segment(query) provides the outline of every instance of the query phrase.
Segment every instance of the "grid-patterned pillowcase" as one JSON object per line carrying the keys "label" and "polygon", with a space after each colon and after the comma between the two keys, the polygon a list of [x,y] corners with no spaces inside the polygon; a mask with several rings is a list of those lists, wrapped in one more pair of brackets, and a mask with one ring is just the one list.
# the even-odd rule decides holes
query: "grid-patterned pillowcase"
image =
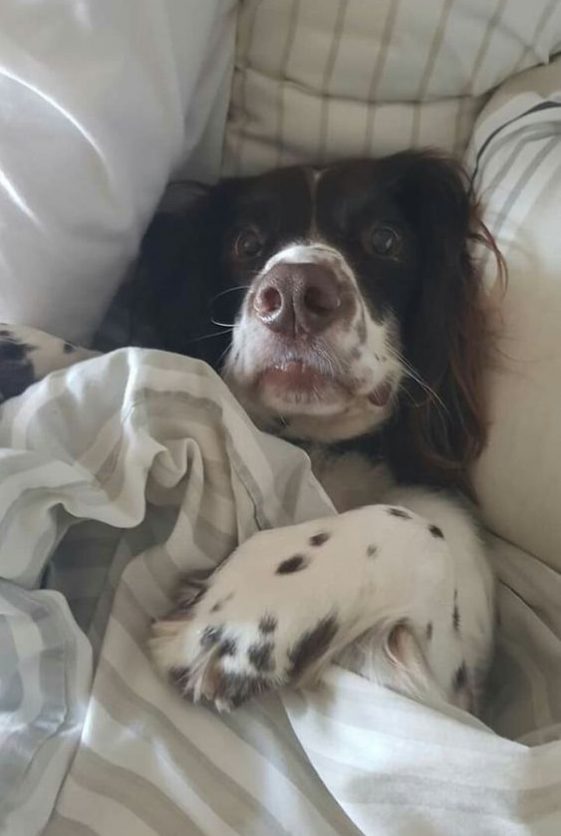
{"label": "grid-patterned pillowcase", "polygon": [[284,0],[245,0],[241,7],[233,92],[226,138],[223,170],[226,175],[251,173],[279,165],[310,160],[321,161],[340,156],[383,154],[413,146],[433,145],[463,154],[478,112],[492,89],[519,70],[546,62],[561,42],[561,4],[556,0],[419,0]]}

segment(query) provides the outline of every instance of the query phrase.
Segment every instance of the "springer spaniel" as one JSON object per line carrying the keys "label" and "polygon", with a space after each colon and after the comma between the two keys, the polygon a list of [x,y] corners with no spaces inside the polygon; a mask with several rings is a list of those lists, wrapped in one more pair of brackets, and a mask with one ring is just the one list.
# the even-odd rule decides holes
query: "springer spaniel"
{"label": "springer spaniel", "polygon": [[[481,378],[490,343],[489,320],[472,245],[478,241],[493,250],[502,273],[502,260],[480,219],[463,171],[452,161],[430,152],[405,152],[381,159],[287,168],[256,177],[223,181],[203,196],[188,211],[158,216],[147,234],[138,278],[132,285],[140,309],[149,312],[157,347],[201,357],[221,369],[229,386],[259,426],[307,449],[315,472],[341,515],[255,535],[236,550],[199,589],[183,588],[176,610],[153,625],[151,648],[155,663],[185,694],[228,710],[264,689],[312,682],[333,658],[373,680],[422,700],[444,700],[476,712],[492,650],[494,626],[494,584],[480,533],[466,496],[473,499],[468,471],[487,439]],[[26,346],[9,331],[2,331],[2,352],[31,375],[38,363],[36,346]],[[61,364],[73,362],[73,347],[61,343]]]}
{"label": "springer spaniel", "polygon": [[[431,152],[407,152],[380,159],[286,168],[255,177],[226,180],[209,191],[186,216],[160,218],[147,236],[140,296],[159,325],[160,347],[204,357],[222,366],[224,378],[257,425],[307,449],[314,470],[341,516],[260,533],[239,547],[198,592],[184,590],[176,611],[154,625],[151,646],[155,662],[188,695],[228,710],[263,689],[312,681],[334,657],[367,677],[421,699],[442,699],[476,712],[492,649],[494,626],[494,584],[479,531],[464,495],[471,495],[468,468],[484,447],[486,432],[481,376],[489,344],[489,330],[480,274],[470,248],[477,241],[487,245],[503,263],[479,217],[464,174],[457,164]],[[209,333],[207,307],[211,296],[226,312]]]}

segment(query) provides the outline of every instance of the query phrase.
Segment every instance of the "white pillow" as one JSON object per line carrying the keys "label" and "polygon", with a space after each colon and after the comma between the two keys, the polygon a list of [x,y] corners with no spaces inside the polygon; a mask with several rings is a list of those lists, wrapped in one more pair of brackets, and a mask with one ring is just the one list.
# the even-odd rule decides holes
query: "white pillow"
{"label": "white pillow", "polygon": [[490,90],[520,70],[548,60],[561,43],[561,4],[545,0],[511,0],[507,3],[482,0],[378,0],[369,3],[364,0],[301,0],[292,3],[273,0],[245,0],[241,8],[231,108],[226,137],[224,171],[228,173],[252,173],[277,165],[355,155],[380,155],[413,146],[432,145],[463,154],[475,119]]}
{"label": "white pillow", "polygon": [[488,383],[492,423],[489,447],[478,464],[476,472],[477,490],[491,529],[561,572],[561,122],[561,57],[549,65],[524,72],[504,85],[490,101],[475,128],[470,157],[472,166],[477,166],[477,187],[485,208],[486,220],[506,258],[509,274],[507,292],[501,308],[503,317],[501,351]]}
{"label": "white pillow", "polygon": [[217,174],[235,40],[236,0],[44,0],[40,3],[23,0],[0,0],[0,320],[34,326],[76,342],[89,340],[137,247],[146,224],[173,169],[186,160],[203,178]]}

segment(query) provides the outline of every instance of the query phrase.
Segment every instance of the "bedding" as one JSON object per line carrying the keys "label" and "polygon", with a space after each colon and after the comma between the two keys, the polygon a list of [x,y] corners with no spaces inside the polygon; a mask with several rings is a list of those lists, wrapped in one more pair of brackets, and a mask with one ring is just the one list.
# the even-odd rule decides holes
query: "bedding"
{"label": "bedding", "polygon": [[41,3],[1,0],[0,17],[0,319],[31,325],[83,343],[91,338],[138,247],[141,236],[170,176],[183,177],[196,170],[198,179],[211,179],[218,174],[232,68],[237,0],[47,0]]}
{"label": "bedding", "polygon": [[[378,687],[334,665],[320,690],[267,696],[225,717],[185,702],[153,672],[144,645],[151,619],[167,611],[180,574],[208,571],[254,531],[334,513],[302,452],[255,429],[219,378],[205,364],[172,354],[131,348],[88,358],[52,337],[9,327],[0,334],[0,356],[19,354],[23,375],[12,364],[11,391],[28,386],[0,408],[0,599],[3,652],[0,662],[1,702],[0,827],[9,836],[101,834],[327,834],[451,833],[480,834],[558,834],[561,784],[561,710],[557,696],[561,682],[561,579],[551,569],[497,540],[493,558],[501,581],[499,600],[502,621],[493,697],[488,711],[487,724],[451,707],[439,712]],[[31,378],[46,374],[49,364],[66,366],[28,387]]]}
{"label": "bedding", "polygon": [[[118,836],[122,834],[367,834],[558,836],[561,817],[561,583],[559,552],[559,483],[558,320],[561,62],[519,73],[492,95],[491,86],[522,68],[547,61],[561,43],[557,2],[431,3],[430,20],[446,14],[445,29],[427,27],[428,38],[457,29],[457,15],[469,15],[488,56],[477,85],[459,100],[373,101],[356,98],[362,24],[353,17],[365,4],[320,2],[326,17],[309,15],[319,0],[282,3],[244,1],[223,171],[251,171],[294,158],[353,153],[367,141],[379,154],[415,137],[460,150],[475,126],[467,156],[491,226],[507,258],[511,280],[504,308],[506,332],[500,367],[490,374],[492,441],[475,474],[488,525],[496,532],[491,555],[498,575],[501,624],[488,706],[483,722],[451,708],[441,713],[397,696],[333,665],[319,691],[268,696],[224,718],[185,702],[153,673],[144,647],[150,620],[168,609],[177,579],[186,572],[207,572],[256,529],[290,523],[333,512],[302,452],[256,431],[219,379],[205,365],[174,355],[128,347],[100,357],[33,329],[5,328],[0,340],[0,505],[0,832],[9,836]],[[12,318],[48,328],[72,340],[86,340],[116,283],[122,248],[131,253],[172,164],[143,156],[147,186],[128,176],[107,195],[103,178],[87,214],[59,227],[57,211],[51,214],[59,248],[50,248],[45,211],[28,214],[29,202],[14,201],[13,179],[2,183],[2,218],[17,218],[0,229],[4,274],[34,282],[35,300],[26,292]],[[13,121],[6,118],[0,146],[27,164],[19,173],[54,211],[59,199],[52,160],[64,159],[67,187],[85,159],[97,160],[90,120],[69,121],[40,83],[5,70],[1,86],[55,117],[35,169]],[[206,62],[206,90],[218,103],[188,124],[202,165],[188,163],[178,176],[216,175],[233,43],[232,4],[222,4],[210,39],[220,60]],[[136,67],[114,42],[113,65],[131,82]],[[295,14],[302,16],[296,53],[280,33]],[[2,4],[2,47],[21,29],[3,26],[20,2]],[[307,64],[313,35],[326,62],[318,77]],[[392,16],[372,24],[389,54]],[[387,16],[393,4],[406,25],[411,3],[374,4]],[[171,98],[177,164],[183,125]],[[138,35],[139,56],[158,59],[124,17],[124,31]],[[22,105],[17,122],[38,130],[35,112]],[[126,331],[118,330],[97,344],[112,348],[126,342]],[[72,24],[87,25],[89,2],[59,5],[84,11]],[[115,171],[128,171],[126,150],[114,148]],[[86,277],[93,307],[85,308],[77,276]],[[31,56],[13,48],[11,56],[38,73]],[[133,237],[111,237],[116,217]],[[147,115],[136,106],[125,118],[129,126]],[[55,140],[55,121],[77,153]],[[165,42],[165,17],[151,19]],[[422,63],[426,43],[406,56]],[[89,104],[84,81],[74,104]],[[449,78],[469,82],[462,65]],[[356,43],[338,37],[351,27]],[[183,44],[187,26],[173,28]]]}
{"label": "bedding", "polygon": [[247,0],[241,5],[234,68],[232,98],[226,128],[222,171],[226,174],[251,174],[282,165],[315,161],[322,162],[348,156],[380,156],[403,149],[433,145],[458,155],[465,153],[477,116],[495,88],[511,76],[548,61],[561,47],[561,6],[557,0],[438,0],[379,0],[367,3],[362,0]]}

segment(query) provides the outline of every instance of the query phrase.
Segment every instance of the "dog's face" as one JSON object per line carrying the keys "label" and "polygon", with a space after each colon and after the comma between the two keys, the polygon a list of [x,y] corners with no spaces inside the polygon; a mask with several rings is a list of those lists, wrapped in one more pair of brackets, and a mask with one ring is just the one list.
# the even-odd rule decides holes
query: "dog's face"
{"label": "dog's face", "polygon": [[468,239],[479,231],[463,175],[455,164],[429,153],[407,152],[376,160],[354,160],[321,167],[291,167],[251,178],[227,180],[215,187],[182,222],[184,238],[165,271],[158,253],[153,259],[159,272],[158,289],[150,304],[160,310],[165,347],[192,353],[191,339],[195,319],[209,332],[208,301],[220,302],[220,320],[232,325],[231,343],[222,353],[222,370],[232,390],[260,425],[286,436],[328,442],[359,436],[376,428],[390,416],[411,426],[411,446],[441,447],[444,455],[464,456],[467,445],[484,432],[477,402],[484,326],[479,300],[479,277],[468,252]]}
{"label": "dog's face", "polygon": [[224,366],[227,381],[251,414],[267,425],[274,418],[282,420],[284,435],[319,440],[341,439],[367,432],[388,416],[403,374],[399,325],[406,314],[417,283],[418,243],[414,229],[391,183],[392,172],[383,163],[363,162],[320,168],[297,168],[276,172],[240,183],[232,198],[232,222],[223,239],[223,268],[233,285],[248,288],[235,320],[231,347]]}

